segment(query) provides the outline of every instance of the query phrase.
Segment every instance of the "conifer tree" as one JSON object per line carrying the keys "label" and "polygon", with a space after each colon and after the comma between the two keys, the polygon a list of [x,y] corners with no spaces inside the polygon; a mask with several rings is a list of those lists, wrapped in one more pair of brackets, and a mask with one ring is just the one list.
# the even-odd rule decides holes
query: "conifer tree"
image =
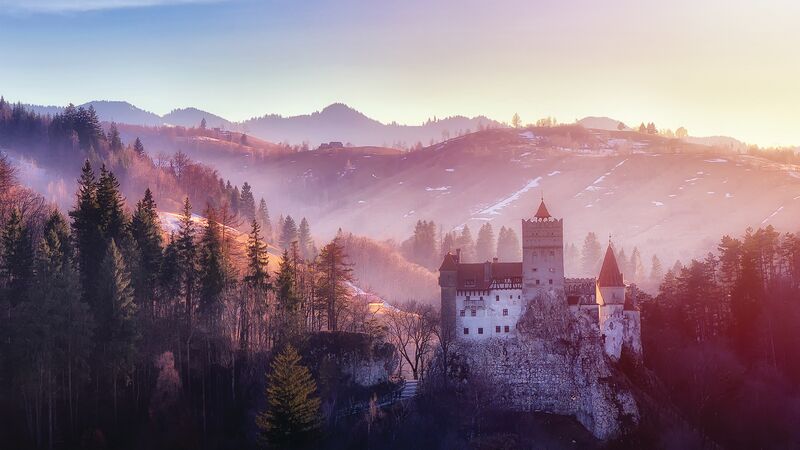
{"label": "conifer tree", "polygon": [[12,306],[26,300],[33,273],[33,252],[30,231],[29,227],[24,223],[19,209],[14,208],[2,230],[2,248],[2,259],[0,259],[0,287],[4,287],[5,294]]}
{"label": "conifer tree", "polygon": [[660,260],[657,255],[653,255],[651,263],[651,267],[650,278],[651,282],[656,283],[660,283],[663,279],[664,275],[663,266]]}
{"label": "conifer tree", "polygon": [[318,270],[320,275],[319,282],[319,295],[324,302],[328,331],[338,331],[338,320],[342,312],[348,308],[351,294],[351,286],[354,280],[351,264],[346,261],[347,256],[338,236],[323,248],[319,255]]}
{"label": "conifer tree", "polygon": [[239,213],[248,221],[253,221],[256,217],[256,211],[255,202],[251,186],[247,182],[243,182],[239,200]]}
{"label": "conifer tree", "polygon": [[278,337],[277,341],[281,342],[297,333],[300,327],[299,312],[300,304],[301,300],[297,288],[297,274],[295,270],[295,261],[292,261],[288,250],[284,250],[278,272],[275,284],[275,293],[278,310]]}
{"label": "conifer tree", "polygon": [[595,233],[593,232],[589,232],[584,241],[581,254],[581,264],[584,275],[589,276],[597,275],[601,257],[602,257],[602,248]]}
{"label": "conifer tree", "polygon": [[298,234],[298,243],[302,257],[306,260],[309,260],[314,258],[312,250],[314,246],[314,243],[311,235],[309,223],[305,217],[303,217],[300,224]]}
{"label": "conifer tree", "polygon": [[256,424],[260,430],[262,439],[272,448],[283,449],[307,448],[314,444],[320,430],[320,401],[316,394],[316,384],[308,368],[302,365],[300,356],[291,345],[287,345],[271,364],[271,372],[267,377],[267,386],[265,392],[268,408],[256,417]]}
{"label": "conifer tree", "polygon": [[460,235],[457,240],[457,248],[461,248],[461,262],[473,262],[475,258],[475,247],[471,232],[467,224],[465,224],[462,230]]}
{"label": "conifer tree", "polygon": [[123,146],[118,129],[115,122],[112,122],[108,133],[107,140],[109,144],[109,149],[113,152],[117,152],[122,150]]}
{"label": "conifer tree", "polygon": [[253,220],[251,226],[251,231],[248,237],[247,249],[248,267],[247,274],[244,279],[251,287],[264,290],[269,287],[268,259],[267,246],[263,241],[260,235],[260,227],[257,220]]}
{"label": "conifer tree", "polygon": [[287,249],[291,247],[291,243],[298,240],[298,231],[297,226],[294,220],[291,216],[286,216],[286,217],[282,225],[280,237],[279,244],[282,249]]}
{"label": "conifer tree", "polygon": [[96,197],[99,216],[99,224],[102,234],[106,241],[115,240],[118,246],[126,240],[126,218],[124,210],[124,199],[121,194],[119,182],[113,173],[102,166],[100,177],[97,182]]}
{"label": "conifer tree", "polygon": [[642,282],[645,278],[645,271],[640,251],[639,251],[638,247],[634,247],[633,251],[631,255],[630,263],[631,279],[635,282]]}
{"label": "conifer tree", "polygon": [[230,205],[231,209],[235,215],[240,215],[240,209],[241,195],[238,186],[234,186],[234,187],[230,194],[231,198],[230,199]]}
{"label": "conifer tree", "polygon": [[196,263],[197,251],[194,239],[195,233],[191,210],[191,204],[186,196],[179,220],[179,230],[176,245],[177,257],[184,299],[186,325],[191,329],[195,285],[197,273]]}
{"label": "conifer tree", "polygon": [[444,234],[441,245],[441,255],[442,259],[447,253],[455,253],[456,247],[456,241],[453,233],[449,232]]}
{"label": "conifer tree", "polygon": [[261,227],[264,239],[267,242],[273,242],[273,229],[268,210],[267,205],[263,197],[261,197],[257,213],[257,219]]}
{"label": "conifer tree", "polygon": [[139,137],[136,137],[135,141],[134,142],[133,149],[139,157],[144,157],[146,153],[145,150],[144,146],[142,142]]}
{"label": "conifer tree", "polygon": [[136,304],[145,309],[147,313],[152,313],[152,303],[155,293],[162,255],[162,244],[161,229],[155,201],[149,188],[146,188],[143,199],[138,202],[130,223],[130,232],[135,248],[136,261],[133,279]]}
{"label": "conifer tree", "polygon": [[103,240],[100,222],[100,213],[97,201],[97,183],[90,163],[87,159],[82,168],[77,196],[76,207],[68,213],[72,220],[71,227],[78,257],[78,266],[80,273],[82,298],[93,310],[96,306],[96,275],[99,270],[99,266],[104,257],[106,248]]}
{"label": "conifer tree", "polygon": [[101,306],[96,314],[96,337],[101,349],[99,363],[107,367],[112,378],[114,408],[115,416],[117,409],[117,398],[119,375],[130,370],[134,362],[138,333],[135,319],[136,311],[130,277],[122,256],[114,240],[111,240],[100,270],[98,284],[98,299]]}
{"label": "conifer tree", "polygon": [[491,225],[487,222],[479,228],[478,238],[476,242],[476,256],[478,262],[490,261],[495,255],[495,249],[494,234]]}
{"label": "conifer tree", "polygon": [[206,213],[206,225],[200,238],[198,265],[200,297],[199,309],[209,325],[215,325],[221,313],[221,295],[225,286],[226,278],[226,272],[223,260],[222,249],[222,240],[219,223],[217,221],[216,213],[210,206]]}

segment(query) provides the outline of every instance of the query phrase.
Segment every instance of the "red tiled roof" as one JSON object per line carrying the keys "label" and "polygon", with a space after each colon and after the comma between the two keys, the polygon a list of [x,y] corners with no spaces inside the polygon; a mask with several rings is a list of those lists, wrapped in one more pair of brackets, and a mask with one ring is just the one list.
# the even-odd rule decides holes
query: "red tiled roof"
{"label": "red tiled roof", "polygon": [[457,290],[488,290],[494,280],[503,285],[507,282],[521,284],[522,272],[522,262],[488,262],[484,263],[466,263],[458,264],[457,271]]}
{"label": "red tiled roof", "polygon": [[441,271],[445,270],[448,271],[452,271],[457,270],[459,265],[457,256],[449,252],[445,256],[441,265],[439,269]]}
{"label": "red tiled roof", "polygon": [[597,285],[601,287],[624,287],[623,276],[619,269],[615,255],[610,245],[609,244],[605,255],[600,273],[597,280]]}
{"label": "red tiled roof", "polygon": [[551,216],[544,203],[543,198],[535,215],[535,218],[540,219],[546,219],[551,218]]}

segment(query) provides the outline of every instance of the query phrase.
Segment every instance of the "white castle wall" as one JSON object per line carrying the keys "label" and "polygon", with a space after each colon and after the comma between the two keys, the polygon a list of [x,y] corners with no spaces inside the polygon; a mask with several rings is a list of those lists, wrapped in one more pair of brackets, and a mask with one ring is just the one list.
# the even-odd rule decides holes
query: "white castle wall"
{"label": "white castle wall", "polygon": [[472,341],[495,337],[508,337],[514,335],[516,331],[516,325],[523,311],[522,289],[500,289],[473,293],[459,292],[456,296],[456,337]]}

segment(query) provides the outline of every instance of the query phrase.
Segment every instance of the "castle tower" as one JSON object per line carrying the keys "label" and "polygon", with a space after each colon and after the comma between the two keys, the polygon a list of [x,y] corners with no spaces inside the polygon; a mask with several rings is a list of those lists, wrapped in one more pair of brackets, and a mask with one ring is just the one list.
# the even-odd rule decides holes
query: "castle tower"
{"label": "castle tower", "polygon": [[542,198],[538,209],[533,219],[523,219],[522,224],[523,256],[523,289],[527,301],[535,298],[539,293],[554,290],[561,298],[564,288],[563,219],[555,219],[550,214]]}
{"label": "castle tower", "polygon": [[448,252],[445,256],[442,264],[439,269],[439,283],[441,290],[441,313],[442,329],[449,333],[451,337],[455,337],[456,323],[456,304],[458,269],[460,261],[460,250],[455,255]]}
{"label": "castle tower", "polygon": [[609,243],[596,284],[596,300],[598,304],[598,315],[600,331],[604,337],[606,354],[617,360],[621,354],[622,345],[625,338],[625,284],[610,242]]}

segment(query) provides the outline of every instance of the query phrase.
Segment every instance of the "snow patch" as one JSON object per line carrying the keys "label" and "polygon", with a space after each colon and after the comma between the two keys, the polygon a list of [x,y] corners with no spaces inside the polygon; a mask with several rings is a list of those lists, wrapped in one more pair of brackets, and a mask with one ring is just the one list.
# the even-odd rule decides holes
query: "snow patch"
{"label": "snow patch", "polygon": [[444,170],[447,172],[455,172],[455,169],[453,168],[448,168]]}
{"label": "snow patch", "polygon": [[725,198],[731,198],[734,196],[730,193],[726,193],[725,196]]}
{"label": "snow patch", "polygon": [[772,218],[778,214],[778,213],[784,209],[784,206],[781,206],[778,208],[770,215],[761,222],[762,225],[766,223]]}
{"label": "snow patch", "polygon": [[452,187],[450,186],[442,186],[434,188],[432,187],[426,187],[425,190],[430,192],[431,191],[447,191]]}
{"label": "snow patch", "polygon": [[548,176],[554,176],[560,174],[561,174],[561,172],[557,170],[549,173],[548,172]]}
{"label": "snow patch", "polygon": [[717,158],[713,159],[704,160],[706,161],[704,162],[713,163],[725,163],[729,162],[725,159]]}
{"label": "snow patch", "polygon": [[499,215],[502,209],[503,209],[519,199],[523,194],[536,187],[538,187],[542,177],[538,177],[529,181],[524,187],[493,205],[478,212],[483,215]]}
{"label": "snow patch", "polygon": [[650,202],[654,205],[652,206],[659,207],[664,206],[664,203],[659,201],[652,201]]}

